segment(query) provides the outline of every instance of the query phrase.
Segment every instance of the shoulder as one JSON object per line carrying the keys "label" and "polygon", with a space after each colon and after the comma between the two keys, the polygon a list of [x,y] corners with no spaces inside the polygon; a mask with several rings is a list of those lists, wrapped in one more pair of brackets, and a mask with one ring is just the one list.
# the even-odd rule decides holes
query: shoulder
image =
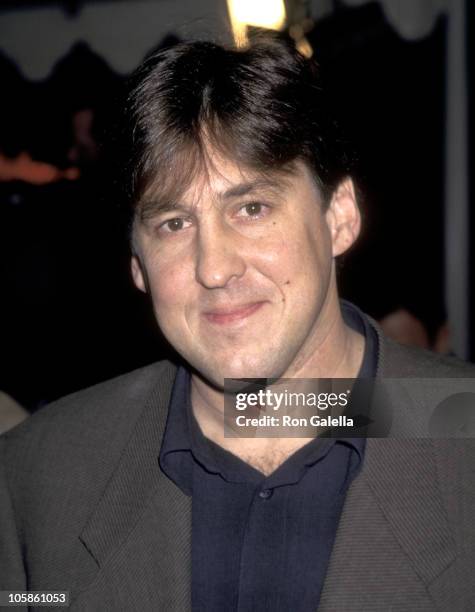
{"label": "shoulder", "polygon": [[[8,577],[13,576],[11,585],[21,578],[23,563],[29,579],[38,584],[74,583],[88,567],[94,572],[91,559],[78,537],[98,504],[124,456],[140,457],[144,438],[152,449],[159,448],[161,433],[155,422],[165,420],[176,368],[168,362],[160,362],[62,398],[47,406],[15,428],[0,437],[0,519],[5,524],[0,536],[0,551],[6,547]],[[139,478],[150,466],[142,461],[138,470]],[[71,568],[78,568],[78,574],[73,576]]]}
{"label": "shoulder", "polygon": [[[448,437],[452,439],[459,436],[458,429],[468,425],[466,408],[467,396],[473,397],[475,390],[475,366],[454,357],[442,355],[418,348],[402,345],[386,337],[375,322],[370,321],[378,334],[379,344],[379,353],[377,377],[380,383],[377,396],[379,415],[384,412],[387,424],[391,423],[390,433],[391,437],[412,437],[416,436],[433,438]],[[466,442],[472,446],[474,441],[465,439],[462,445]]]}
{"label": "shoulder", "polygon": [[175,373],[175,366],[169,362],[163,361],[145,367],[74,393],[58,400],[43,408],[16,427],[0,437],[0,447],[3,452],[3,461],[8,471],[27,473],[30,465],[37,474],[42,463],[55,464],[60,469],[59,462],[70,463],[74,459],[83,459],[86,464],[97,455],[112,455],[115,451],[119,452],[145,407],[150,396],[154,394],[163,395],[162,406],[166,409]]}
{"label": "shoulder", "polygon": [[379,369],[381,377],[389,377],[450,378],[475,378],[475,365],[464,361],[456,357],[442,355],[423,349],[402,345],[386,337],[377,323],[370,318],[371,324],[377,333],[379,341]]}

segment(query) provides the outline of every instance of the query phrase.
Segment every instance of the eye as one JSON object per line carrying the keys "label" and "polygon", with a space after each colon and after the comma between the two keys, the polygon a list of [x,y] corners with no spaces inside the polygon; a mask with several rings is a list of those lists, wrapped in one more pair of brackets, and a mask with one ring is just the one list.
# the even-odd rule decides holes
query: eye
{"label": "eye", "polygon": [[237,216],[247,218],[260,218],[266,215],[269,210],[269,206],[259,202],[250,202],[240,207]]}
{"label": "eye", "polygon": [[185,218],[176,217],[178,218],[169,219],[160,224],[159,229],[160,230],[167,233],[176,233],[190,226],[191,222]]}

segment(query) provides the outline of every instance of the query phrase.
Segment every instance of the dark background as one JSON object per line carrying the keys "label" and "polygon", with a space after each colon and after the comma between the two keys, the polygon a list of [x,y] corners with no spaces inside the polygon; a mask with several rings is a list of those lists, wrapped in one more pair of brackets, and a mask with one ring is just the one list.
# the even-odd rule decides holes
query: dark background
{"label": "dark background", "polygon": [[[78,180],[61,180],[39,186],[20,179],[0,182],[0,258],[1,292],[0,315],[0,387],[32,411],[54,398],[166,356],[168,352],[158,333],[147,298],[133,288],[129,273],[129,258],[123,196],[117,170],[119,141],[117,134],[127,75],[115,73],[104,58],[92,51],[85,42],[78,42],[54,67],[49,77],[41,81],[29,81],[12,59],[0,51],[0,153],[11,159],[26,151],[34,160],[46,162],[60,169],[77,166],[81,173]],[[398,36],[376,2],[352,9],[335,2],[333,13],[318,21],[307,35],[320,66],[323,83],[338,118],[359,154],[356,177],[362,196],[363,234],[356,247],[339,263],[341,292],[378,320],[397,308],[405,308],[424,324],[431,340],[446,319],[444,296],[444,141],[447,23],[441,16],[428,36],[411,42]],[[98,149],[92,154],[75,143],[73,116],[86,108],[95,114],[91,132]],[[172,44],[179,36],[172,29],[167,39],[156,40],[156,47]],[[20,9],[22,3],[2,3],[0,13]],[[80,3],[63,3],[73,20]],[[468,7],[467,22],[473,21],[473,7]],[[473,101],[473,78],[469,83]]]}

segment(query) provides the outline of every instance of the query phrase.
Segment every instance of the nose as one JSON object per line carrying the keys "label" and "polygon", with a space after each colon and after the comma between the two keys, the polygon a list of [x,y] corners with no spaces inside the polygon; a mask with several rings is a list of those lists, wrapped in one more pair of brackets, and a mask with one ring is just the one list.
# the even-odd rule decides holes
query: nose
{"label": "nose", "polygon": [[239,247],[238,238],[221,225],[210,224],[209,226],[201,227],[198,236],[198,249],[196,267],[196,279],[200,284],[209,289],[226,287],[230,281],[243,275],[246,269],[246,265]]}

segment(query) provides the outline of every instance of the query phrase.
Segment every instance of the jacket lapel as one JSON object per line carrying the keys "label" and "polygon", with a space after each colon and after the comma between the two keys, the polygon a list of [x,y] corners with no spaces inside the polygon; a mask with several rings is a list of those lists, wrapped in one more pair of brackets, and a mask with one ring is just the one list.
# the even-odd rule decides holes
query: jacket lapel
{"label": "jacket lapel", "polygon": [[[132,605],[126,609],[136,609],[140,602],[143,609],[154,609],[181,610],[188,609],[190,597],[191,501],[164,475],[159,466],[158,457],[166,422],[168,404],[176,370],[170,364],[161,375],[150,395],[126,447],[97,507],[93,511],[80,536],[81,541],[96,561],[100,569],[96,582],[91,587],[92,593],[104,581],[111,596],[117,598],[117,609],[124,607],[126,601]],[[76,603],[79,607],[84,606],[88,596],[85,591]]]}
{"label": "jacket lapel", "polygon": [[389,609],[401,610],[420,609],[424,610],[447,609],[438,597],[437,578],[447,571],[455,557],[455,546],[450,533],[447,517],[438,490],[436,466],[432,460],[433,454],[430,440],[376,440],[368,439],[363,469],[351,486],[346,499],[320,602],[319,611],[339,610],[366,611]]}
{"label": "jacket lapel", "polygon": [[[454,567],[456,551],[440,489],[437,459],[437,446],[432,440],[414,436],[425,435],[419,417],[421,406],[416,408],[408,395],[402,395],[399,383],[392,387],[389,380],[382,395],[377,393],[373,402],[374,419],[382,407],[389,416],[390,427],[387,439],[368,438],[362,470],[352,483],[346,498],[320,601],[319,612],[350,609],[355,612],[368,612],[386,609],[403,610],[446,610],[449,602],[457,599],[449,585],[456,583],[448,578]],[[380,350],[378,375],[386,379],[400,375],[400,366],[394,360],[394,353],[375,324],[379,337]]]}

